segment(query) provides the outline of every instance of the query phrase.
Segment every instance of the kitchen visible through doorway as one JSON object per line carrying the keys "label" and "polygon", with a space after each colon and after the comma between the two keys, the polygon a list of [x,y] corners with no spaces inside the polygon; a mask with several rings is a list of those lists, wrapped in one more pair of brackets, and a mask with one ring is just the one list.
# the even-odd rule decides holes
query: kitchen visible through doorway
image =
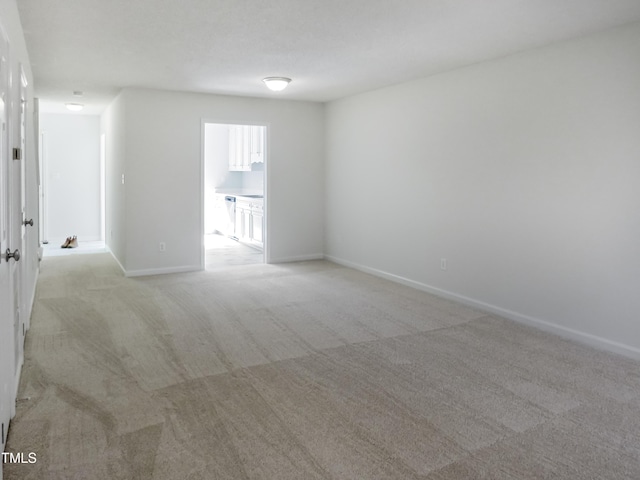
{"label": "kitchen visible through doorway", "polygon": [[263,263],[266,240],[265,180],[267,156],[267,127],[263,125],[211,123],[203,122],[203,235],[203,262],[206,269],[255,263]]}

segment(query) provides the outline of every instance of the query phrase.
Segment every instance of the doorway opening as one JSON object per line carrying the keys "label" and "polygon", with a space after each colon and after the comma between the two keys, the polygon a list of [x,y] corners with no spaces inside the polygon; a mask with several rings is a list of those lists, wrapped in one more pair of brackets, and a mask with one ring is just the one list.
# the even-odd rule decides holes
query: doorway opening
{"label": "doorway opening", "polygon": [[208,270],[241,265],[264,263],[267,242],[265,208],[266,201],[265,182],[267,155],[267,127],[263,125],[231,124],[203,122],[203,267]]}
{"label": "doorway opening", "polygon": [[[100,131],[100,117],[96,115],[42,113],[40,117],[41,192],[41,211],[42,227],[41,238],[44,256],[56,256],[73,254],[106,252],[104,223],[105,219],[105,172],[106,138]],[[71,248],[61,248],[71,237],[77,237]]]}

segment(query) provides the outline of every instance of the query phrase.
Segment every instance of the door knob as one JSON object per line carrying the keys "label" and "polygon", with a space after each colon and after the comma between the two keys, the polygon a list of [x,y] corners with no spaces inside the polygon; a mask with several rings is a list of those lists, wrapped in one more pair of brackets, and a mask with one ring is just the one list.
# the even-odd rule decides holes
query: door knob
{"label": "door knob", "polygon": [[33,219],[29,219],[31,220],[24,220],[23,224],[26,226],[29,225],[29,226],[33,226],[34,224]]}
{"label": "door knob", "polygon": [[11,250],[7,248],[6,253],[6,257],[7,261],[12,258],[16,261],[16,262],[20,260],[21,255],[19,250],[17,248],[13,253],[10,251]]}

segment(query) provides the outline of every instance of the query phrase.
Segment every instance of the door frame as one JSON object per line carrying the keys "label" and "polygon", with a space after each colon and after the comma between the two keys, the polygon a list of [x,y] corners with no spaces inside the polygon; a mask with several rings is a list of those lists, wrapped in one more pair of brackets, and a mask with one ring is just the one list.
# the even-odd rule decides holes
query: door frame
{"label": "door frame", "polygon": [[22,362],[24,361],[24,344],[26,333],[30,326],[30,303],[32,299],[28,297],[28,284],[31,280],[29,276],[29,267],[32,261],[31,257],[32,253],[28,246],[34,227],[27,224],[27,220],[32,220],[36,229],[37,218],[28,218],[30,212],[27,191],[28,165],[27,157],[28,149],[27,145],[28,129],[28,114],[30,106],[27,93],[28,82],[24,67],[21,63],[19,70],[20,80],[19,84],[18,113],[17,117],[19,124],[17,137],[21,151],[20,170],[21,207],[20,222],[20,230],[21,234],[20,249],[22,257],[17,265],[20,270],[20,308],[22,328],[22,338],[21,342]]}
{"label": "door frame", "polygon": [[266,130],[264,140],[265,144],[264,175],[263,181],[264,197],[264,217],[263,232],[264,238],[263,259],[263,263],[267,264],[271,263],[270,245],[268,224],[269,208],[269,204],[270,152],[270,141],[271,123],[266,121],[245,121],[236,119],[207,117],[201,119],[201,140],[200,144],[201,148],[200,189],[200,237],[201,241],[200,262],[201,269],[205,271],[205,260],[206,256],[204,244],[205,226],[205,168],[206,164],[205,153],[205,128],[207,124],[263,126]]}

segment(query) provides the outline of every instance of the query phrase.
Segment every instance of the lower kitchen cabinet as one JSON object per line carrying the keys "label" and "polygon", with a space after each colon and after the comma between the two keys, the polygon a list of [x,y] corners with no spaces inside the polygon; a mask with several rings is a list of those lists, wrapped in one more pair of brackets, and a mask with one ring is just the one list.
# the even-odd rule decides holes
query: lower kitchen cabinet
{"label": "lower kitchen cabinet", "polygon": [[263,203],[262,199],[258,200],[254,199],[246,199],[242,197],[237,197],[236,202],[236,235],[239,241],[243,242],[261,249],[264,249],[264,224]]}
{"label": "lower kitchen cabinet", "polygon": [[246,215],[246,208],[245,203],[236,196],[235,215],[235,236],[240,240],[244,240],[245,234],[245,224],[244,219]]}
{"label": "lower kitchen cabinet", "polygon": [[250,219],[251,241],[258,246],[262,248],[264,247],[264,224],[263,205],[258,205],[254,204],[250,211]]}

